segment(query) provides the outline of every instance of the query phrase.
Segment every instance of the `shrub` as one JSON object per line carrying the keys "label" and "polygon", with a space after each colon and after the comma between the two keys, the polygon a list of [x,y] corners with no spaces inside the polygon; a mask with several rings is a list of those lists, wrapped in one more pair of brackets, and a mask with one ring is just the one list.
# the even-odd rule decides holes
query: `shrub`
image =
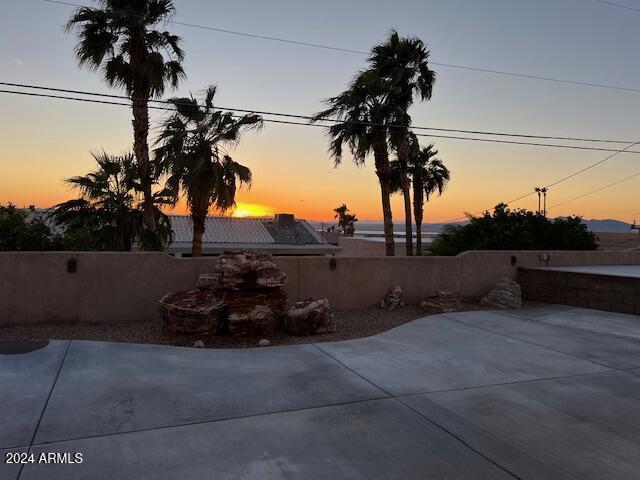
{"label": "shrub", "polygon": [[578,216],[550,220],[540,214],[525,210],[509,210],[505,204],[500,204],[495,207],[493,214],[486,212],[480,217],[469,217],[469,223],[465,225],[447,226],[432,244],[430,250],[435,255],[455,255],[468,250],[597,250],[596,236],[587,227]]}
{"label": "shrub", "polygon": [[6,206],[0,205],[0,251],[38,251],[55,250],[59,246],[57,237],[52,233],[50,228],[39,218],[28,219],[29,215],[27,211],[16,208],[12,203]]}

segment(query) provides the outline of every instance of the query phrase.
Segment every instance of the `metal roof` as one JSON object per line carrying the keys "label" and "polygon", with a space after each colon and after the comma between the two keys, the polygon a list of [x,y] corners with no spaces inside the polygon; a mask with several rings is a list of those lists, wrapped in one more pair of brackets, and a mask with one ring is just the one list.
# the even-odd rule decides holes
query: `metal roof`
{"label": "metal roof", "polygon": [[[203,254],[217,254],[225,251],[238,250],[269,252],[282,255],[315,255],[334,254],[341,250],[338,246],[329,244],[314,229],[309,223],[303,220],[296,219],[285,227],[279,226],[273,218],[244,218],[222,217],[207,217],[203,239]],[[168,246],[167,251],[174,253],[187,253],[191,251],[193,230],[191,217],[187,215],[169,215],[174,234],[173,242]]]}
{"label": "metal roof", "polygon": [[[227,243],[240,244],[272,244],[276,243],[274,239],[269,233],[263,223],[260,219],[246,218],[218,217],[207,217],[205,223],[205,232],[203,238],[203,243],[206,244],[210,243],[215,244]],[[174,236],[173,243],[191,243],[193,235],[193,224],[190,216],[186,215],[170,215],[171,226],[174,232]]]}

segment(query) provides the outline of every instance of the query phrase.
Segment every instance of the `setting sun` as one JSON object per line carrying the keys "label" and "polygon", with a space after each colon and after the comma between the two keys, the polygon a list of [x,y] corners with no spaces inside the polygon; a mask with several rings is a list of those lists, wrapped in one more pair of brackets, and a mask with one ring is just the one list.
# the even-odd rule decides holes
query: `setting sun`
{"label": "setting sun", "polygon": [[232,216],[240,218],[253,217],[261,217],[272,216],[274,212],[272,208],[266,205],[246,203],[238,202],[236,208],[232,212]]}

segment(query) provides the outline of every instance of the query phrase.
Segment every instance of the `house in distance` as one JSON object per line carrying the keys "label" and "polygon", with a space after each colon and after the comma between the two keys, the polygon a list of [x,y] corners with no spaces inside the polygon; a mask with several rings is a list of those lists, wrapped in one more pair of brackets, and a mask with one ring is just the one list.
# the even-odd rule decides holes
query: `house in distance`
{"label": "house in distance", "polygon": [[[307,221],[295,218],[293,214],[276,214],[274,218],[242,218],[209,216],[206,220],[203,241],[203,255],[217,255],[227,251],[246,251],[270,253],[274,255],[329,255],[338,253],[341,249],[334,245],[328,243]],[[166,248],[166,252],[178,256],[189,256],[191,252],[193,231],[193,225],[190,215],[170,215],[171,225],[174,232],[173,242]]]}

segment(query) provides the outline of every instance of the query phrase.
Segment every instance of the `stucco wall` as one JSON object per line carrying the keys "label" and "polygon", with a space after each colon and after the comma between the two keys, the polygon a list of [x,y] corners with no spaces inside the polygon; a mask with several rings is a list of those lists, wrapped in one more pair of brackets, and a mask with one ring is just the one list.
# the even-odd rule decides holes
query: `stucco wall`
{"label": "stucco wall", "polygon": [[[211,271],[215,258],[176,258],[160,253],[9,253],[0,253],[0,325],[52,322],[125,322],[146,320],[156,317],[157,300],[170,291],[192,289],[200,273]],[[640,264],[640,252],[466,252],[456,257],[335,257],[335,270],[331,269],[331,257],[275,257],[276,261],[289,275],[288,291],[291,301],[312,297],[328,297],[334,309],[355,309],[376,305],[390,286],[397,284],[403,288],[406,303],[418,303],[430,290],[439,289],[460,292],[465,297],[478,298],[484,294],[503,276],[516,278],[518,266],[625,264]],[[77,260],[77,273],[67,273],[67,259]]]}
{"label": "stucco wall", "polygon": [[[351,257],[370,257],[375,256],[384,257],[386,254],[384,241],[364,238],[344,237],[340,236],[338,239],[338,245],[341,249],[336,256]],[[394,243],[396,256],[402,256],[406,254],[405,238],[400,239],[396,238]]]}

